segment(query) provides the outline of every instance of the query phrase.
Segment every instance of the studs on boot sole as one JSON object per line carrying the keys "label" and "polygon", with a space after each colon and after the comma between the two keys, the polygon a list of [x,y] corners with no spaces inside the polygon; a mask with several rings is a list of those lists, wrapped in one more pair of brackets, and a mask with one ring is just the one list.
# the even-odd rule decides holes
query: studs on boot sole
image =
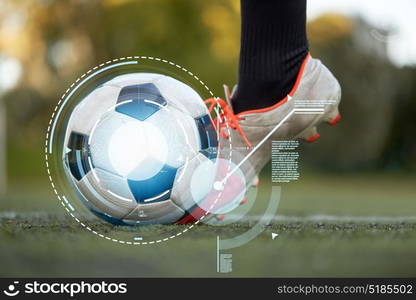
{"label": "studs on boot sole", "polygon": [[218,221],[223,221],[225,218],[225,216],[223,215],[217,215],[215,216]]}
{"label": "studs on boot sole", "polygon": [[310,143],[314,142],[320,138],[320,134],[318,133],[315,134],[309,138],[305,140],[308,142],[309,143]]}
{"label": "studs on boot sole", "polygon": [[331,126],[334,126],[338,124],[339,123],[341,119],[341,115],[339,114],[338,114],[334,117],[336,118],[334,118],[330,121],[327,123]]}
{"label": "studs on boot sole", "polygon": [[257,175],[252,181],[251,186],[252,187],[258,187],[260,185],[260,181]]}
{"label": "studs on boot sole", "polygon": [[320,136],[317,131],[316,125],[307,129],[301,136],[301,138],[307,142],[313,142],[319,138]]}
{"label": "studs on boot sole", "polygon": [[240,205],[246,204],[248,202],[248,198],[246,197],[245,197],[240,201]]}

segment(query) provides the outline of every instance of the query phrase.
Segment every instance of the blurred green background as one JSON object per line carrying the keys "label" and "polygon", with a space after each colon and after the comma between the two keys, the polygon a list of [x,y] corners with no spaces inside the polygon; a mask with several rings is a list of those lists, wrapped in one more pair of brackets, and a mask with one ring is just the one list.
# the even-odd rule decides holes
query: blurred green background
{"label": "blurred green background", "polygon": [[[223,95],[222,84],[234,85],[237,75],[240,33],[239,0],[67,0],[2,0],[0,4],[0,61],[12,58],[20,71],[20,78],[13,87],[0,91],[0,106],[5,106],[6,118],[0,116],[0,133],[6,129],[6,153],[7,187],[0,187],[0,213],[29,212],[64,213],[49,187],[43,158],[44,137],[51,113],[60,96],[76,78],[94,66],[113,58],[134,55],[149,55],[174,61],[195,73],[219,96]],[[416,138],[416,67],[397,67],[388,58],[386,42],[371,35],[374,29],[384,32],[384,28],[375,28],[364,19],[333,13],[320,16],[307,24],[312,55],[321,59],[336,74],[343,88],[343,99],[340,109],[343,116],[342,122],[335,128],[323,126],[319,128],[322,138],[314,144],[302,146],[301,160],[302,176],[300,181],[284,187],[283,199],[278,214],[302,216],[323,214],[345,216],[416,216]],[[156,255],[154,251],[126,249],[100,241],[106,249],[100,258],[95,257],[91,269],[87,263],[94,254],[86,250],[97,238],[71,228],[72,221],[63,229],[39,215],[28,230],[31,221],[2,221],[1,243],[9,245],[0,249],[4,265],[2,275],[93,275],[130,275],[175,276],[212,275],[211,264],[215,264],[215,257],[199,262],[192,269],[186,256],[176,258],[187,266],[181,272],[168,265],[155,267]],[[332,235],[328,244],[321,243],[322,230],[313,227],[290,231],[279,255],[289,264],[282,266],[276,262],[276,269],[267,259],[256,265],[254,256],[238,269],[236,275],[330,276],[385,275],[414,275],[416,242],[413,226],[400,228],[397,235],[388,234],[389,228],[366,228],[353,238],[349,235]],[[197,262],[196,254],[213,255],[210,247],[215,247],[215,235],[195,244],[190,237],[183,245],[179,241],[173,246],[179,252],[189,244],[196,249],[190,257]],[[126,257],[136,252],[143,251],[152,258],[148,261],[136,258],[144,269],[133,269]],[[120,265],[101,270],[106,255],[116,255]],[[270,257],[275,250],[265,247],[257,257]],[[287,258],[291,253],[301,258],[297,263]],[[347,263],[344,256],[358,259],[355,264]],[[61,231],[69,232],[67,238],[59,241]],[[45,256],[48,249],[57,249],[51,257]],[[41,231],[47,226],[53,226],[50,233]],[[266,170],[263,180],[267,186],[269,182]],[[73,241],[77,241],[80,247],[71,249]],[[398,263],[385,257],[400,257]],[[360,273],[356,270],[360,265],[364,270]],[[39,238],[43,245],[36,245]],[[170,254],[161,251],[163,257]]]}
{"label": "blurred green background", "polygon": [[[21,65],[22,73],[17,85],[3,94],[2,99],[7,109],[7,136],[8,144],[7,159],[9,180],[20,184],[44,177],[42,150],[43,139],[50,114],[59,97],[76,78],[93,66],[112,58],[139,54],[166,58],[184,66],[200,76],[218,96],[222,96],[222,83],[232,85],[236,82],[239,48],[239,1],[165,0],[118,0],[62,1],[42,0],[34,1],[2,0],[0,14],[0,55],[16,58]],[[334,14],[326,14],[312,21],[308,27],[312,54],[322,59],[333,71],[339,79],[343,88],[343,100],[342,104],[343,122],[336,130],[327,130],[322,140],[308,149],[304,156],[304,163],[318,171],[358,171],[367,170],[384,172],[389,170],[414,172],[416,168],[416,141],[414,134],[416,127],[416,94],[415,90],[416,70],[411,67],[395,67],[389,60],[387,54],[387,44],[372,37],[370,32],[375,28],[361,20]]]}

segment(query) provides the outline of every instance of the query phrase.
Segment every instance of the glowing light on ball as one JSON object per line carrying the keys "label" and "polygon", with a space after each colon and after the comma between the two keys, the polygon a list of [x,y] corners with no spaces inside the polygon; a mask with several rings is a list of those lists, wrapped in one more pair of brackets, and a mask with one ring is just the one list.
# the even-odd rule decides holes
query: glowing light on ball
{"label": "glowing light on ball", "polygon": [[110,139],[108,150],[108,156],[113,167],[120,175],[126,177],[133,172],[133,178],[142,180],[153,176],[159,172],[166,162],[168,151],[168,145],[162,132],[155,126],[146,122],[141,122],[133,121],[124,124],[114,131]]}

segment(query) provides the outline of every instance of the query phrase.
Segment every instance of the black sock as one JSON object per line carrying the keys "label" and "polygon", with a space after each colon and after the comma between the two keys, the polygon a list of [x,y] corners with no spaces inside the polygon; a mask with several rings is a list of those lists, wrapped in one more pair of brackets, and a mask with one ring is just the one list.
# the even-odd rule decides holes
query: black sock
{"label": "black sock", "polygon": [[235,113],[272,106],[287,95],[295,84],[296,78],[303,61],[308,54],[308,44],[306,30],[306,0],[241,0],[242,29],[241,38],[241,48],[239,68],[239,76],[237,93],[233,98],[233,106]]}

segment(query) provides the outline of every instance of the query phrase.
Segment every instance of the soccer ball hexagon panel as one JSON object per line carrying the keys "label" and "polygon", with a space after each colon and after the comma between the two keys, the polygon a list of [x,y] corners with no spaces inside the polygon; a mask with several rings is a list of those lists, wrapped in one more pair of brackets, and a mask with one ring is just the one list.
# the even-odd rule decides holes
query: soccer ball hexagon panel
{"label": "soccer ball hexagon panel", "polygon": [[95,215],[111,223],[126,225],[137,225],[153,223],[173,223],[183,217],[196,202],[182,201],[180,196],[172,197],[173,190],[177,196],[181,194],[180,189],[189,189],[189,185],[180,181],[187,166],[196,161],[204,161],[217,158],[218,138],[208,111],[201,97],[189,86],[171,77],[150,73],[134,73],[116,77],[99,86],[79,102],[72,112],[66,131],[64,146],[64,161],[66,174],[70,179],[84,203]]}

